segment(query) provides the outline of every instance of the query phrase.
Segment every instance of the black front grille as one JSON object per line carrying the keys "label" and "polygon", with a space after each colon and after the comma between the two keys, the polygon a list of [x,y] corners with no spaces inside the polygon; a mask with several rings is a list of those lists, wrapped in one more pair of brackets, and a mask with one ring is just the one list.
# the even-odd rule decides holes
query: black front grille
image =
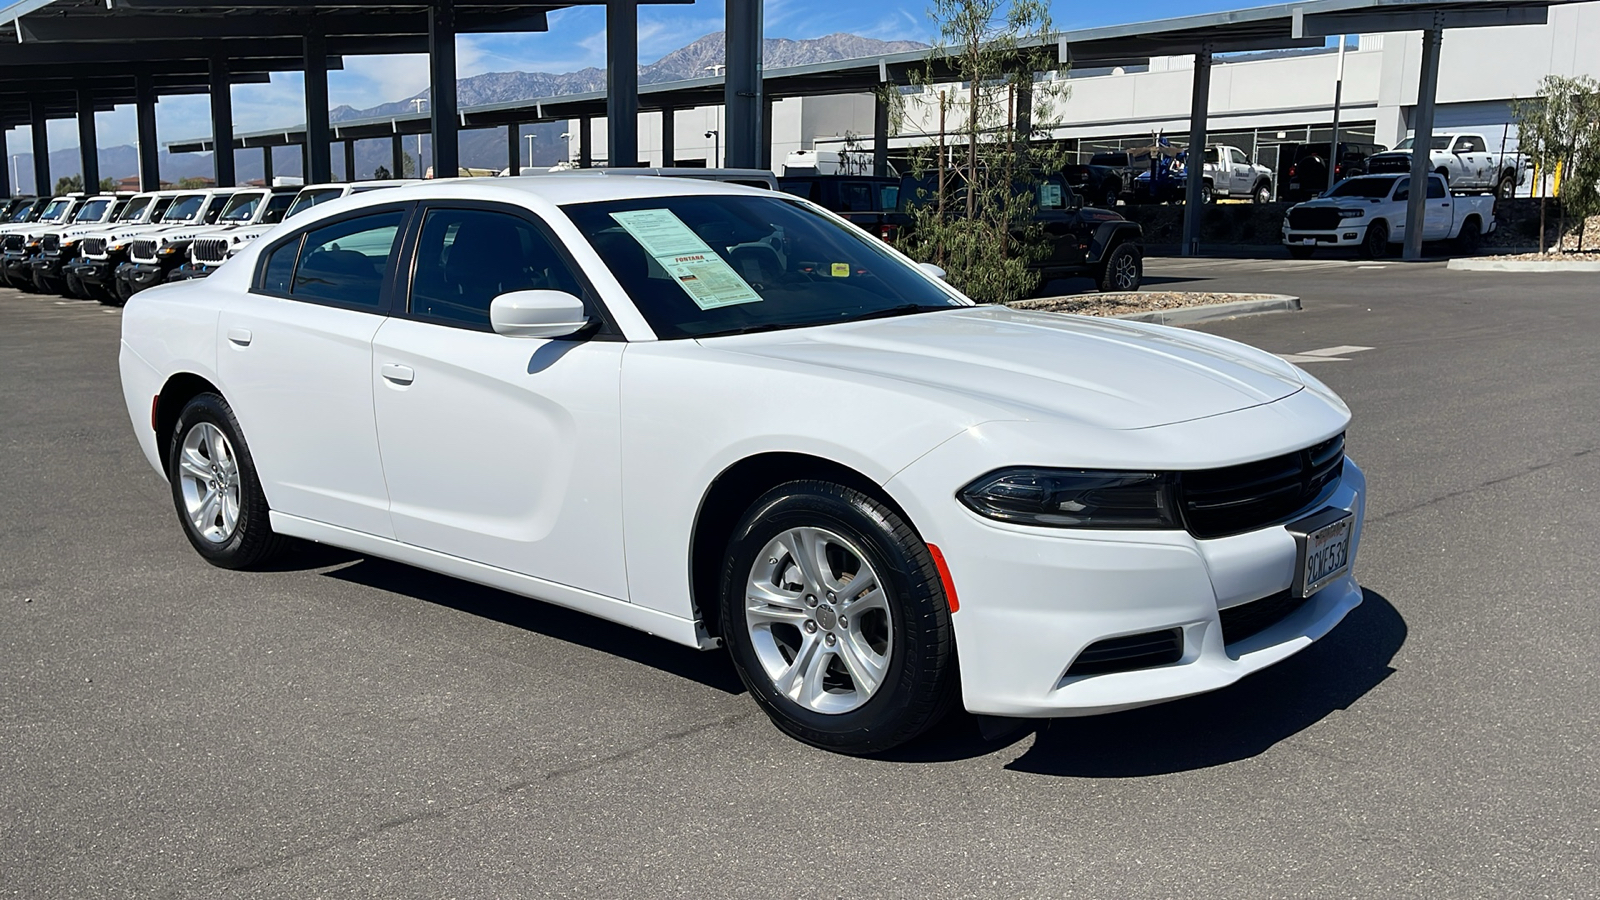
{"label": "black front grille", "polygon": [[129,250],[129,258],[135,261],[154,262],[156,258],[157,241],[149,239],[142,239],[131,242]]}
{"label": "black front grille", "polygon": [[60,251],[60,236],[57,234],[46,234],[41,238],[40,247],[41,253],[48,255],[57,255]]}
{"label": "black front grille", "polygon": [[1092,644],[1081,652],[1067,671],[1066,676],[1085,676],[1155,667],[1177,662],[1183,655],[1183,641],[1181,628],[1173,628],[1102,640]]}
{"label": "black front grille", "polygon": [[101,256],[105,254],[106,250],[106,239],[102,238],[86,238],[81,243],[81,249],[83,254],[87,256]]}
{"label": "black front grille", "polygon": [[192,246],[192,258],[197,262],[215,264],[225,261],[227,257],[228,240],[219,238],[196,240]]}
{"label": "black front grille", "polygon": [[1345,436],[1341,435],[1300,451],[1260,461],[1216,469],[1179,473],[1179,500],[1187,529],[1198,538],[1216,538],[1245,532],[1290,520],[1294,515],[1321,501],[1342,473]]}
{"label": "black front grille", "polygon": [[1409,173],[1411,166],[1411,160],[1409,156],[1399,156],[1395,157],[1389,157],[1368,159],[1367,170],[1369,174],[1403,173]]}
{"label": "black front grille", "polygon": [[9,252],[20,252],[24,249],[25,243],[23,236],[19,234],[7,234],[0,238],[0,251]]}
{"label": "black front grille", "polygon": [[1330,207],[1295,207],[1290,210],[1288,215],[1290,227],[1294,229],[1307,230],[1333,230],[1338,228],[1342,220],[1338,209]]}
{"label": "black front grille", "polygon": [[1261,599],[1225,609],[1219,612],[1224,643],[1231,644],[1255,635],[1280,622],[1304,604],[1307,598],[1293,598],[1291,591],[1286,590]]}

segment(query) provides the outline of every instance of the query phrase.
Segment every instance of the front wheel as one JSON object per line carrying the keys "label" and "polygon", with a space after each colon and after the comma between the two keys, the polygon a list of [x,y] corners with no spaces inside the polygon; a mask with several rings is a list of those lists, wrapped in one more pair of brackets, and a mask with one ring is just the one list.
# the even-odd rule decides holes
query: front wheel
{"label": "front wheel", "polygon": [[1122,292],[1137,291],[1142,283],[1142,257],[1136,248],[1127,242],[1114,246],[1099,267],[1096,273],[1097,289],[1102,292]]}
{"label": "front wheel", "polygon": [[1381,258],[1387,255],[1389,230],[1385,222],[1375,222],[1368,226],[1362,245],[1362,252],[1365,257],[1375,259]]}
{"label": "front wheel", "polygon": [[273,532],[268,519],[269,508],[251,457],[230,406],[218,394],[204,393],[192,398],[181,412],[167,451],[167,470],[176,511],[191,545],[209,562],[222,568],[244,568],[267,561],[283,550],[287,540]]}
{"label": "front wheel", "polygon": [[1495,194],[1498,199],[1507,200],[1513,199],[1516,187],[1516,180],[1513,174],[1507,172],[1498,182],[1495,190]]}
{"label": "front wheel", "polygon": [[1252,199],[1255,204],[1265,204],[1271,202],[1271,189],[1269,184],[1262,183],[1257,185],[1253,192]]}
{"label": "front wheel", "polygon": [[945,592],[927,545],[893,509],[867,494],[827,481],[795,481],[771,489],[746,512],[730,543],[722,580],[721,628],[737,671],[759,705],[780,729],[800,741],[831,751],[858,755],[884,751],[918,737],[947,713],[955,701],[957,682],[953,633]]}

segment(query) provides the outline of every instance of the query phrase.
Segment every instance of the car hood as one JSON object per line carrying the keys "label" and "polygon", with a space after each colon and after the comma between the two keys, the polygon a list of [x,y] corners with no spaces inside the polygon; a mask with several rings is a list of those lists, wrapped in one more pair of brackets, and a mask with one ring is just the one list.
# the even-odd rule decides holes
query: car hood
{"label": "car hood", "polygon": [[887,319],[749,335],[702,339],[703,346],[772,360],[818,367],[837,374],[889,379],[930,389],[957,402],[976,401],[994,418],[1069,420],[1105,429],[1138,429],[1203,418],[1277,401],[1306,387],[1293,367],[1268,353],[1212,335],[1138,323],[985,306]]}

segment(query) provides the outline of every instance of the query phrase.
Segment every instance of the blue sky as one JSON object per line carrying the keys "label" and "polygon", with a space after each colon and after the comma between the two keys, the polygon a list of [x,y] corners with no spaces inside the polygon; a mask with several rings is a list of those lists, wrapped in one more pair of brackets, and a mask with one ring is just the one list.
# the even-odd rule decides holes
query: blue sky
{"label": "blue sky", "polygon": [[[548,33],[520,35],[469,35],[458,40],[458,76],[463,77],[494,71],[534,71],[563,72],[604,64],[604,13],[599,7],[580,7],[551,14]],[[928,0],[872,0],[852,6],[826,0],[765,0],[765,34],[771,38],[812,38],[843,31],[885,40],[932,40],[934,28],[927,14]],[[364,108],[410,96],[426,87],[426,67],[421,56],[346,57],[344,70],[330,73],[330,102]],[[1263,5],[1267,0],[1149,0],[1141,3],[1087,2],[1080,0],[1053,0],[1052,13],[1056,29],[1092,27]],[[640,8],[640,61],[647,64],[703,35],[723,28],[724,0],[699,0],[692,4]],[[302,78],[295,73],[276,74],[270,85],[244,85],[234,88],[235,121],[241,131],[257,130],[303,122]],[[158,132],[162,141],[209,135],[208,102],[204,96],[163,98],[157,109]],[[133,143],[135,127],[131,107],[97,115],[101,146]],[[69,118],[51,123],[50,143],[53,148],[76,146],[76,124]],[[10,153],[25,152],[29,146],[28,128],[18,128],[9,134]]]}

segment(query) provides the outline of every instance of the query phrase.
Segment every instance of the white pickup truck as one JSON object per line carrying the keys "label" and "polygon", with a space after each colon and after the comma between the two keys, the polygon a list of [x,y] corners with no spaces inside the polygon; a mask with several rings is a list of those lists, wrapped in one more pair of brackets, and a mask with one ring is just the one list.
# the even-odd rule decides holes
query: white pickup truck
{"label": "white pickup truck", "polygon": [[[1340,181],[1325,196],[1290,207],[1282,224],[1283,241],[1293,258],[1308,259],[1318,247],[1359,247],[1365,256],[1376,258],[1387,255],[1389,245],[1405,241],[1409,175],[1362,175]],[[1442,176],[1429,174],[1422,239],[1426,241],[1453,240],[1462,254],[1475,253],[1483,237],[1496,228],[1493,196],[1451,196]]]}
{"label": "white pickup truck", "polygon": [[[1463,133],[1459,134],[1434,134],[1430,141],[1429,170],[1444,178],[1452,192],[1493,191],[1499,198],[1510,199],[1526,174],[1526,162],[1517,154],[1503,154],[1490,151],[1484,135]],[[1367,159],[1367,172],[1373,174],[1383,173],[1410,174],[1414,138],[1408,137],[1391,150],[1375,154]]]}
{"label": "white pickup truck", "polygon": [[1229,145],[1213,145],[1205,147],[1203,173],[1202,202],[1208,203],[1217,198],[1248,198],[1259,204],[1268,203],[1272,197],[1272,171],[1264,166],[1250,162],[1243,150]]}

